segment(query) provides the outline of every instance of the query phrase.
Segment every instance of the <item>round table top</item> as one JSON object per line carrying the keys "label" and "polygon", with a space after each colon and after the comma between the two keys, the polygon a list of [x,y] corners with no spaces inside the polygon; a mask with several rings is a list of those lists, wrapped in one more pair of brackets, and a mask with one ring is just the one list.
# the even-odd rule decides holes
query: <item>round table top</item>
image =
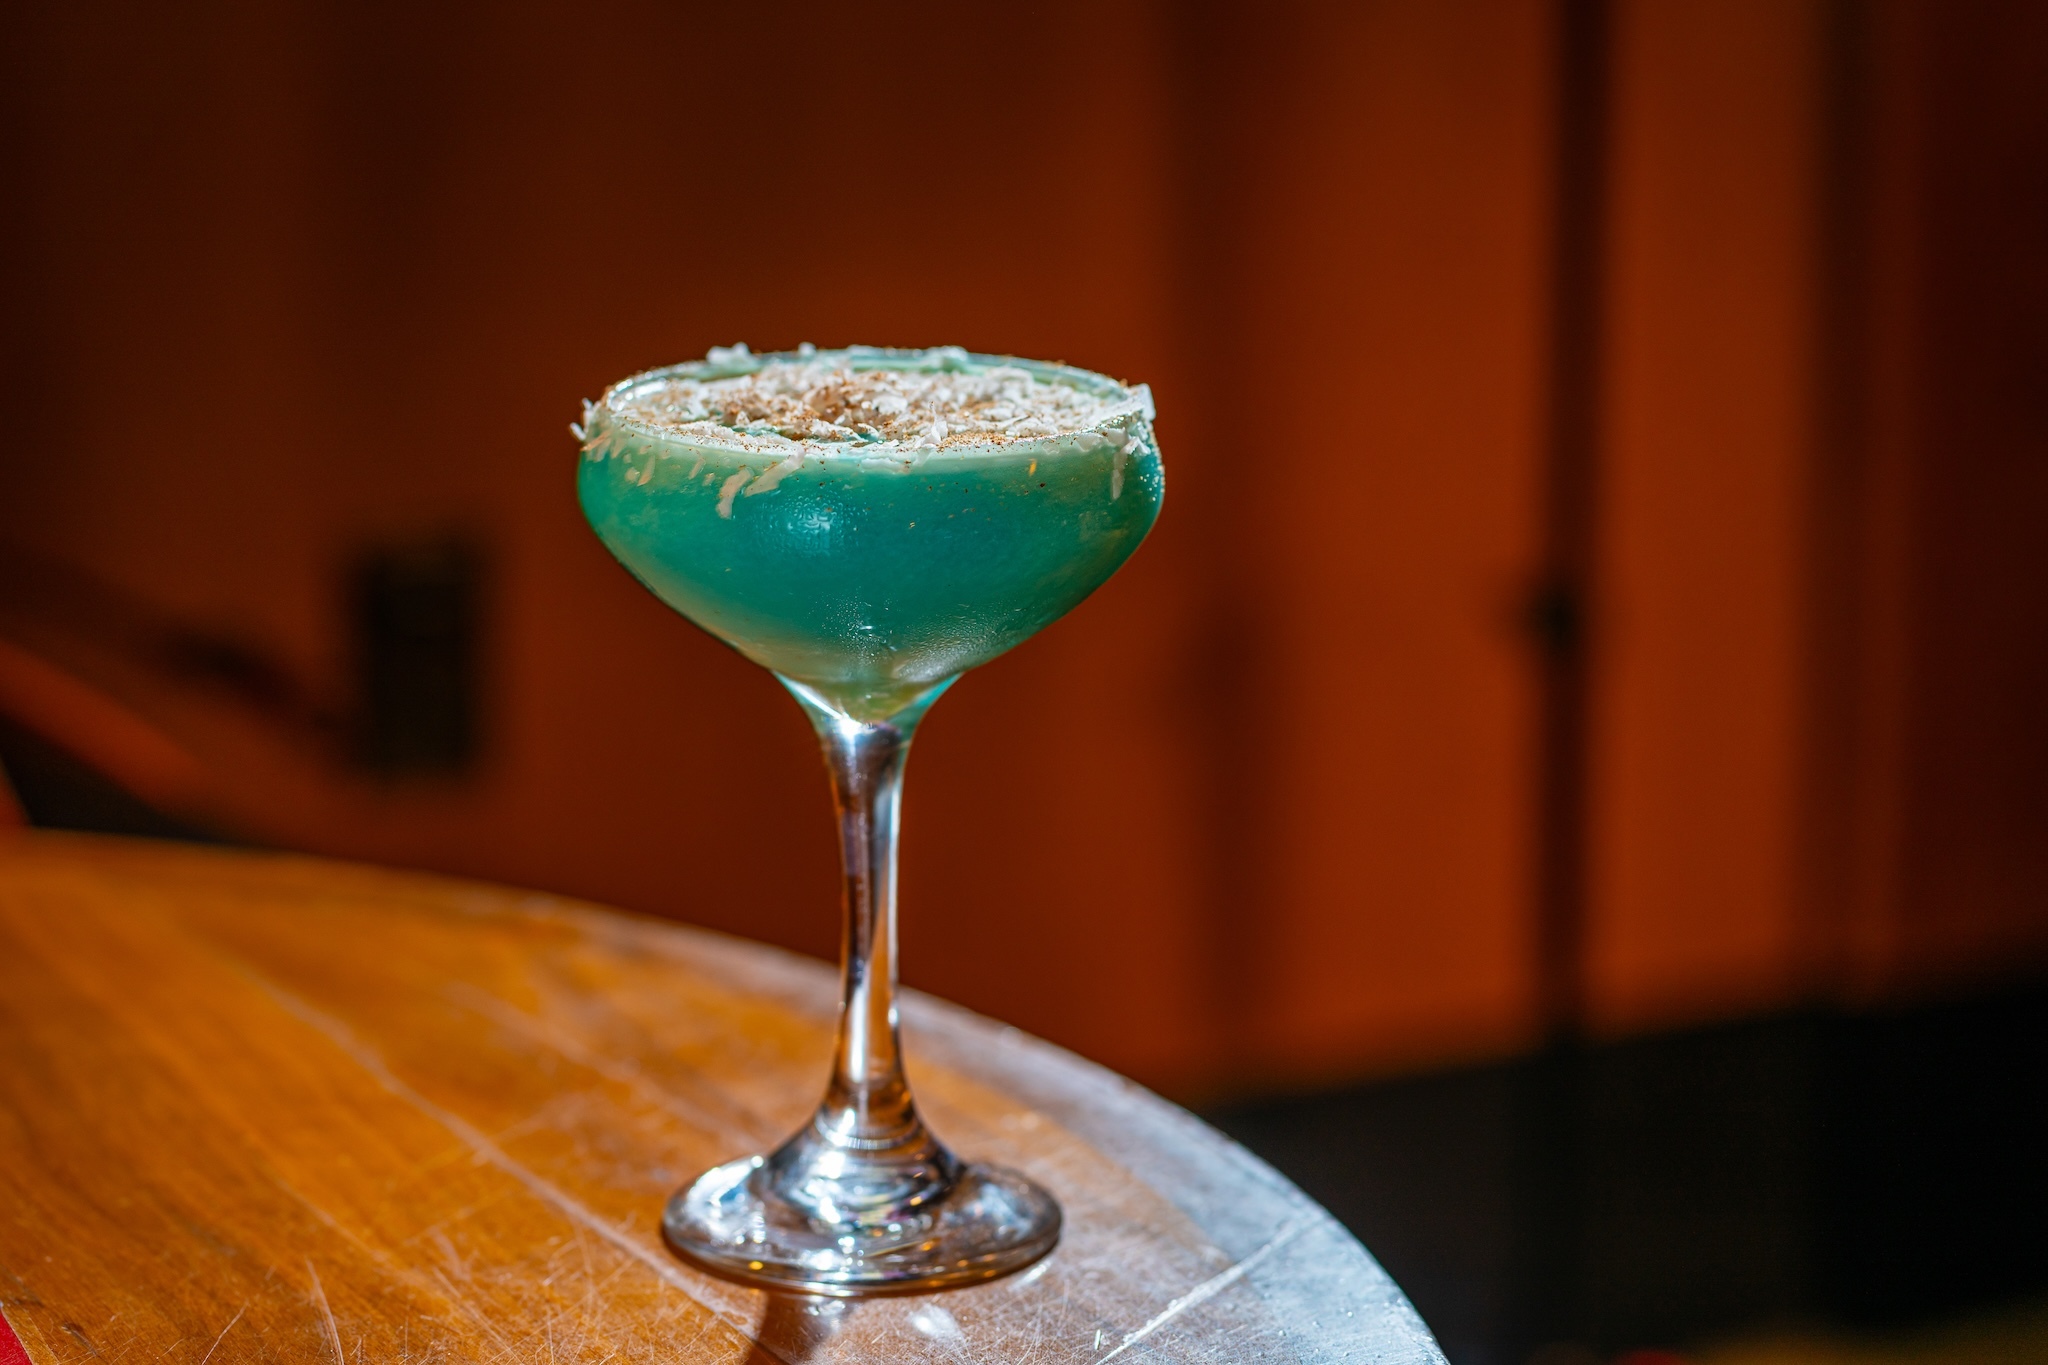
{"label": "round table top", "polygon": [[1355,1361],[1440,1365],[1442,1357],[1402,1294],[1347,1231],[1271,1169],[1197,1120],[1127,1081],[1016,1031],[913,993],[903,1012],[920,1107],[957,1152],[1022,1169],[1058,1196],[1068,1219],[1056,1252],[1016,1277],[922,1297],[841,1302],[771,1295],[700,1274],[663,1249],[657,1220],[667,1194],[705,1166],[775,1144],[805,1117],[824,1083],[837,982],[826,966],[761,946],[536,894],[311,859],[46,833],[0,833],[0,1309],[31,1361],[598,1362]]}

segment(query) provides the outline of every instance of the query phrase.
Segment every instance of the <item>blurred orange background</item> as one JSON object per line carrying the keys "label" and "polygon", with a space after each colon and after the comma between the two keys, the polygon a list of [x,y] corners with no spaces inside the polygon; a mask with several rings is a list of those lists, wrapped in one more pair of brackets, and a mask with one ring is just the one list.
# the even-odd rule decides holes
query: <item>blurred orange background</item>
{"label": "blurred orange background", "polygon": [[[722,344],[941,344],[1059,359],[1154,385],[1171,491],[1159,531],[1125,571],[1068,619],[953,690],[924,728],[906,799],[904,969],[909,982],[1014,1022],[1184,1098],[1241,1094],[1512,1053],[1559,1026],[1612,1035],[1809,1002],[1906,1000],[2036,969],[2048,958],[2048,198],[2048,8],[1925,0],[1618,0],[1598,107],[1572,104],[1562,6],[1537,1],[888,7],[325,3],[172,7],[95,2],[11,8],[5,22],[5,465],[0,467],[0,638],[141,718],[174,746],[171,804],[242,840],[528,885],[679,918],[829,957],[837,944],[835,852],[825,784],[806,723],[768,676],[667,612],[611,562],[578,517],[568,421],[612,379]],[[362,771],[335,727],[362,700],[348,611],[350,566],[371,548],[473,545],[483,572],[477,759],[466,773],[408,777]],[[175,667],[137,641],[168,629],[216,643],[234,667]]]}

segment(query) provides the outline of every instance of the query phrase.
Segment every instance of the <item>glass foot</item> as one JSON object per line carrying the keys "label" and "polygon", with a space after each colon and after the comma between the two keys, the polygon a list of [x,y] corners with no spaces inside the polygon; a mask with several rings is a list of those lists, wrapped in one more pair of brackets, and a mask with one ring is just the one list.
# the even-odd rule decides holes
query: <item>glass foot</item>
{"label": "glass foot", "polygon": [[963,1165],[950,1189],[889,1221],[830,1223],[811,1218],[770,1189],[768,1159],[755,1155],[714,1168],[671,1198],[663,1217],[664,1237],[675,1251],[706,1270],[764,1288],[841,1297],[918,1293],[991,1279],[1025,1267],[1046,1254],[1058,1240],[1062,1217],[1053,1197],[1024,1176],[1000,1167]]}

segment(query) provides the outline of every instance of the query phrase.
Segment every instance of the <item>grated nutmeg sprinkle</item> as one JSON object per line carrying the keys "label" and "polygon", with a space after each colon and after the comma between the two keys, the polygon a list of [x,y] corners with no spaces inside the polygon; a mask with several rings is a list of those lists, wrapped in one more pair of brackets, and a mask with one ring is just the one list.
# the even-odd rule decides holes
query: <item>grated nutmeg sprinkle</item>
{"label": "grated nutmeg sprinkle", "polygon": [[[657,432],[714,438],[731,435],[839,447],[881,444],[914,450],[997,444],[1074,435],[1133,405],[1128,395],[1109,398],[1011,366],[969,367],[854,368],[845,356],[806,349],[794,359],[768,358],[748,373],[703,379],[679,375],[610,399],[613,413]],[[753,361],[743,347],[717,348],[709,358],[714,366]]]}

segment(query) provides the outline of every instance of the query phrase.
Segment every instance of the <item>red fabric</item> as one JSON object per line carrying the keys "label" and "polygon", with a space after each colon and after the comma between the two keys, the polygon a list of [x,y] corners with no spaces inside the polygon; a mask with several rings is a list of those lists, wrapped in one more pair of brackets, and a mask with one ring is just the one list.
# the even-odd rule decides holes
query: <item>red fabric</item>
{"label": "red fabric", "polygon": [[5,1319],[4,1315],[0,1315],[0,1365],[30,1365],[29,1357]]}

